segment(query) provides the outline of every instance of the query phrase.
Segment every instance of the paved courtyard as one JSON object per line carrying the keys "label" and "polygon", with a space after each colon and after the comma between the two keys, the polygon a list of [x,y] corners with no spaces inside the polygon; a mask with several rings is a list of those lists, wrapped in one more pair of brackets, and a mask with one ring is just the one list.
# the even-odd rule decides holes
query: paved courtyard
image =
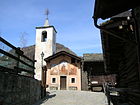
{"label": "paved courtyard", "polygon": [[33,105],[107,105],[106,97],[105,97],[104,93],[100,92],[95,92],[79,91],[50,91],[50,92],[49,96],[44,98],[44,99],[39,102]]}

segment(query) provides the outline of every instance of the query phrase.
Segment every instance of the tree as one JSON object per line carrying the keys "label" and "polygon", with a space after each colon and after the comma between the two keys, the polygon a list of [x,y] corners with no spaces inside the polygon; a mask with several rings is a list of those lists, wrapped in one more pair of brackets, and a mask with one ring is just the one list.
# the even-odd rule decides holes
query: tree
{"label": "tree", "polygon": [[[0,49],[3,49],[3,46],[1,40],[0,43]],[[0,58],[2,55],[2,53],[0,53]],[[1,36],[1,31],[0,33],[0,38]]]}
{"label": "tree", "polygon": [[[2,42],[0,40],[0,48],[2,48]],[[0,33],[0,38],[1,36],[1,31]]]}
{"label": "tree", "polygon": [[21,32],[20,36],[19,37],[19,44],[21,48],[28,46],[27,45],[27,41],[28,43],[27,39],[27,35],[29,35],[25,32]]}
{"label": "tree", "polygon": [[[0,40],[0,47],[2,50],[2,42]],[[0,33],[0,38],[1,36],[1,31]]]}

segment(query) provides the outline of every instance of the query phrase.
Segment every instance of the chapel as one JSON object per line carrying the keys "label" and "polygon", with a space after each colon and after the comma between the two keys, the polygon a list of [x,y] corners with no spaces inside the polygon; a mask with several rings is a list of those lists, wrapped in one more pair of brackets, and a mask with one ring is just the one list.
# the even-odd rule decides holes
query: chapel
{"label": "chapel", "polygon": [[[49,24],[48,17],[45,21],[45,22],[44,26],[38,27],[36,27],[36,35],[35,54],[35,60],[37,61],[35,64],[35,78],[43,82],[43,85],[47,86],[47,89],[52,90],[81,90],[81,58],[79,57],[75,54],[69,53],[71,52],[60,50],[62,51],[56,52],[56,34],[57,32],[54,26],[50,25]],[[45,67],[43,70],[41,69],[44,67]]]}

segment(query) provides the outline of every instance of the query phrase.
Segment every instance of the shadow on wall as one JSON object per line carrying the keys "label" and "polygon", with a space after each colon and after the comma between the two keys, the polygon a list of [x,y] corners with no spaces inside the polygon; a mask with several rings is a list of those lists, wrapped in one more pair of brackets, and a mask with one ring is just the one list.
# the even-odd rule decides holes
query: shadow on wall
{"label": "shadow on wall", "polygon": [[50,92],[46,92],[46,97],[45,97],[35,104],[32,105],[40,105],[44,103],[50,99],[56,96],[56,94],[50,94]]}

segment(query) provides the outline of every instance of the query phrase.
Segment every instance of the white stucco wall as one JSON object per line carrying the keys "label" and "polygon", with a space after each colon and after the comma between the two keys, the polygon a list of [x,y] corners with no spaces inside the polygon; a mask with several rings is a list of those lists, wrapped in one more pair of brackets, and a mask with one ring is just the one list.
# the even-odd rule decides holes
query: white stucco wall
{"label": "white stucco wall", "polygon": [[[37,62],[35,64],[35,69],[36,67],[35,72],[35,78],[39,80],[41,80],[41,75],[42,59],[41,55],[42,51],[44,53],[44,57],[42,58],[47,58],[47,57],[52,55],[52,54],[56,52],[56,32],[55,32],[53,27],[49,27],[45,28],[47,27],[43,28],[45,27],[36,29],[36,39],[35,54],[35,59]],[[42,37],[42,33],[43,31],[47,31],[47,41],[45,42],[41,42]],[[43,59],[43,65],[45,65],[45,61]]]}

